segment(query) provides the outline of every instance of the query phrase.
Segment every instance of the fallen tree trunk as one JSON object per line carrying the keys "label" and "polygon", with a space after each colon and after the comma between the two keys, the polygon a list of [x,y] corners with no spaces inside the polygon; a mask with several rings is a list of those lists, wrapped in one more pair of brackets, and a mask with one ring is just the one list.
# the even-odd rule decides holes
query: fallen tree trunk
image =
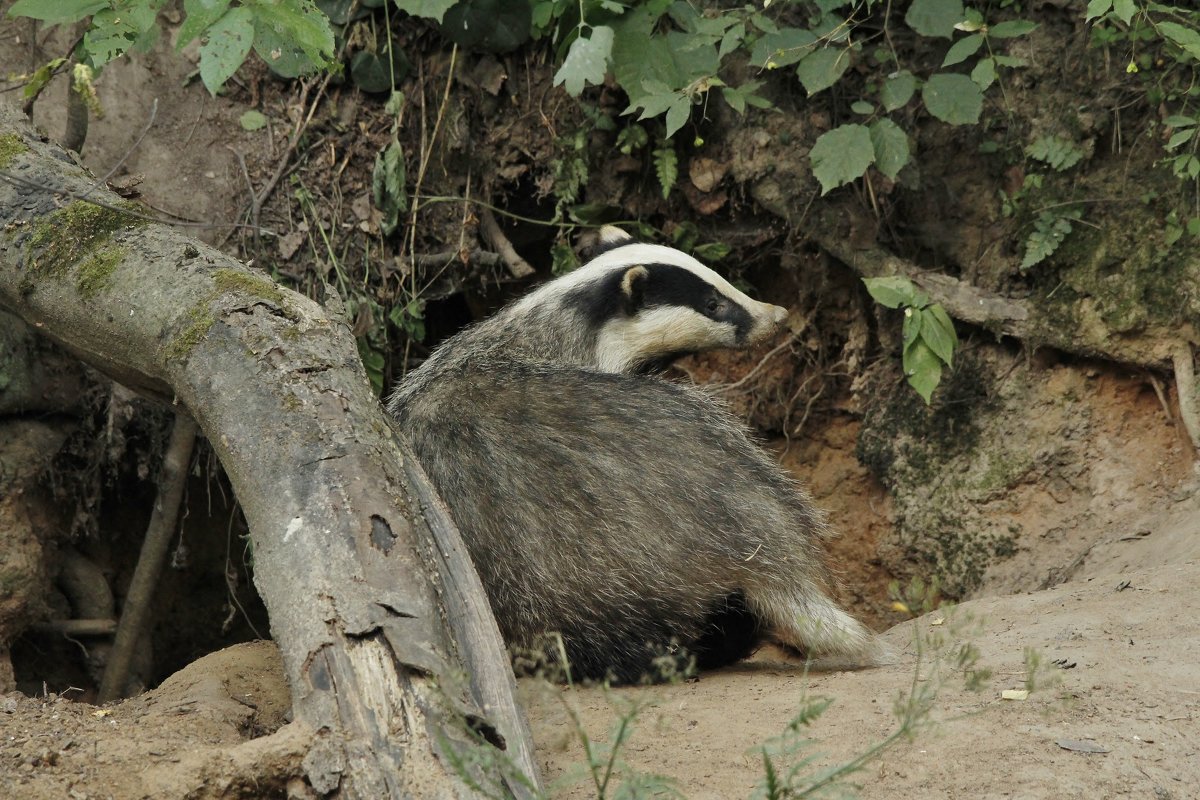
{"label": "fallen tree trunk", "polygon": [[513,677],[484,595],[458,535],[370,388],[348,326],[308,299],[279,287],[225,255],[141,217],[137,208],[103,189],[62,150],[43,141],[16,111],[0,104],[0,305],[124,385],[183,404],[219,455],[247,518],[253,543],[255,583],[266,604],[291,686],[295,719],[311,728],[316,738],[304,761],[308,781],[319,792],[359,798],[473,796],[476,782],[493,782],[520,797],[537,785],[530,738],[513,695]]}

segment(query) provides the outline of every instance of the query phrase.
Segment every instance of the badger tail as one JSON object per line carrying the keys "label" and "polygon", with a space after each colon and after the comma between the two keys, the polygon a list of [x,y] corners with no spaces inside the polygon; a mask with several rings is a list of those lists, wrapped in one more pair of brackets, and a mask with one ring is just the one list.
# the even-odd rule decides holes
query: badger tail
{"label": "badger tail", "polygon": [[746,596],[753,612],[780,643],[803,653],[821,669],[849,669],[877,666],[892,662],[890,653],[871,631],[841,608],[830,598],[819,592],[808,593],[790,591],[782,593],[770,592]]}

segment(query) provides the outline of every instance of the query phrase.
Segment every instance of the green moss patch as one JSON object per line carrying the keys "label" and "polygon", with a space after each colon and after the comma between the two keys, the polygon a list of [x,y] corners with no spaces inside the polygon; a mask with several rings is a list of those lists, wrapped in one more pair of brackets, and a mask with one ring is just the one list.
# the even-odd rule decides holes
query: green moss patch
{"label": "green moss patch", "polygon": [[31,272],[38,275],[56,278],[64,277],[71,269],[108,243],[114,233],[146,225],[146,221],[124,211],[114,210],[81,201],[77,201],[49,215],[44,221],[35,224],[28,244]]}
{"label": "green moss patch", "polygon": [[91,254],[78,268],[76,286],[79,293],[84,299],[90,299],[94,297],[101,291],[108,288],[112,282],[112,276],[121,260],[126,256],[126,249],[116,246],[106,246]]}
{"label": "green moss patch", "polygon": [[165,355],[168,360],[186,358],[191,351],[204,337],[215,322],[210,309],[211,297],[206,297],[189,311],[188,315],[191,321],[187,326],[167,347]]}
{"label": "green moss patch", "polygon": [[237,270],[219,269],[213,273],[214,289],[189,311],[190,322],[168,347],[166,353],[168,359],[184,359],[203,338],[215,322],[210,306],[221,294],[228,293],[262,299],[284,309],[285,299],[282,290],[268,279]]}
{"label": "green moss patch", "polygon": [[27,151],[27,147],[21,138],[15,134],[7,134],[0,136],[0,169],[4,169],[8,167],[16,156]]}
{"label": "green moss patch", "polygon": [[235,270],[219,269],[214,274],[214,282],[218,293],[233,292],[262,298],[282,307],[284,303],[283,293],[275,284],[268,279]]}
{"label": "green moss patch", "polygon": [[997,379],[990,365],[962,353],[928,408],[894,371],[878,374],[871,401],[866,408],[855,454],[892,492],[895,501],[896,543],[903,554],[902,567],[925,579],[936,578],[944,596],[961,599],[981,583],[989,565],[997,558],[1013,552],[1013,533],[992,531],[972,510],[1009,489],[1031,467],[1022,441],[1006,435],[987,422],[1000,410],[999,400],[993,394]]}

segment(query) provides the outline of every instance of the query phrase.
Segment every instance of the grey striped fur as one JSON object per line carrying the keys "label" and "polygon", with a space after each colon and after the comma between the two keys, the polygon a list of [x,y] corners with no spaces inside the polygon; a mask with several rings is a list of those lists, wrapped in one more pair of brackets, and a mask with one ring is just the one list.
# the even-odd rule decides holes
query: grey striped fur
{"label": "grey striped fur", "polygon": [[[724,408],[697,389],[587,363],[585,337],[547,336],[538,327],[548,316],[571,317],[554,303],[565,295],[554,288],[560,279],[525,299],[450,340],[401,384],[389,403],[427,473],[461,529],[507,642],[515,651],[540,647],[547,632],[561,633],[573,675],[630,681],[652,672],[662,656],[685,663],[689,653],[708,666],[742,656],[762,634],[814,656],[834,656],[857,666],[875,661],[874,637],[829,597],[830,580],[817,542],[829,532],[824,516]],[[642,362],[641,352],[620,359],[630,370]]]}

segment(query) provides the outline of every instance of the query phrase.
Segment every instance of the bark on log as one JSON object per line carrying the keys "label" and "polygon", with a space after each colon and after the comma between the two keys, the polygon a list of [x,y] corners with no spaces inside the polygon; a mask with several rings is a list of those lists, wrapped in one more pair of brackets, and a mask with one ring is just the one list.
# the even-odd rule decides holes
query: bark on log
{"label": "bark on log", "polygon": [[[319,792],[339,791],[342,797],[465,797],[475,792],[450,762],[493,763],[500,740],[520,772],[535,775],[530,738],[513,696],[514,682],[496,627],[465,550],[369,386],[347,325],[302,296],[286,291],[216,250],[115,209],[138,210],[102,188],[64,152],[41,139],[15,110],[0,103],[0,304],[120,383],[183,403],[216,450],[245,512],[254,548],[255,577],[288,673],[296,718],[314,731],[317,740],[304,762],[309,781]],[[526,796],[529,788],[509,778],[509,792]],[[485,736],[470,735],[462,720]]]}

